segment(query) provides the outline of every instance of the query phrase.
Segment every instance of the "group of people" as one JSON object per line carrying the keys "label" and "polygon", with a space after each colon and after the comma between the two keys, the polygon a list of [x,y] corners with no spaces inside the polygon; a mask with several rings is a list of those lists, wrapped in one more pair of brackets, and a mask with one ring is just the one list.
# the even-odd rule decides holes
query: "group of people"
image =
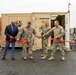
{"label": "group of people", "polygon": [[[47,60],[54,60],[54,56],[58,46],[61,52],[61,56],[62,54],[61,59],[64,60],[65,60],[65,54],[64,47],[64,43],[60,42],[57,40],[56,39],[57,39],[60,38],[58,39],[63,39],[64,31],[63,27],[59,25],[59,21],[57,20],[55,20],[54,23],[54,27],[52,28],[50,28],[49,23],[48,21],[45,21],[45,25],[40,27],[39,30],[41,34],[41,36],[38,36],[34,28],[32,27],[31,26],[31,22],[27,22],[27,25],[22,28],[18,31],[18,27],[16,26],[16,22],[14,21],[12,21],[10,25],[7,25],[5,29],[6,41],[7,41],[3,51],[1,60],[4,60],[7,54],[9,46],[10,46],[10,43],[12,43],[11,58],[13,60],[15,60],[15,54],[14,56],[15,50],[15,42],[21,40],[26,40],[26,43],[22,43],[22,57],[25,61],[27,59],[27,55],[29,55],[29,59],[33,59],[33,54],[32,50],[33,44],[33,33],[37,38],[41,39],[40,38],[42,39],[42,44],[43,54],[40,56],[42,56],[41,59],[43,60],[47,58],[48,54],[48,48],[47,50],[48,42],[49,35],[50,37],[53,31],[54,35],[54,38],[56,38],[54,41],[53,40],[53,44],[51,48],[52,49],[50,58]],[[12,40],[12,42],[8,42],[10,41],[11,38]],[[28,48],[28,52],[27,50]]]}

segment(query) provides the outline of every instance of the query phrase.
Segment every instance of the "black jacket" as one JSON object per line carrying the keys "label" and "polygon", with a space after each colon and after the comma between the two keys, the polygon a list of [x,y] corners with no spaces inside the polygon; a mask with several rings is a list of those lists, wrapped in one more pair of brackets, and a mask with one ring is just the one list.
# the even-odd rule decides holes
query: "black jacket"
{"label": "black jacket", "polygon": [[10,36],[16,37],[15,36],[17,35],[18,31],[18,27],[16,26],[14,26],[14,32],[12,32],[12,29],[11,24],[9,25],[7,25],[5,29],[6,40],[10,41],[8,40],[10,40]]}

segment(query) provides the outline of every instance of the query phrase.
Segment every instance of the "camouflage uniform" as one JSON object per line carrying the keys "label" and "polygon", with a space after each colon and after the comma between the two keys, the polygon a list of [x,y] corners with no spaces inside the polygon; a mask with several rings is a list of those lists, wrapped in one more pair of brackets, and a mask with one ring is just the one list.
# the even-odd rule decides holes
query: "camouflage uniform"
{"label": "camouflage uniform", "polygon": [[20,40],[21,39],[28,41],[27,42],[22,44],[22,53],[23,57],[26,57],[27,53],[27,46],[28,48],[28,52],[30,56],[32,56],[32,52],[33,42],[33,38],[32,38],[34,33],[35,36],[36,34],[36,33],[35,29],[31,27],[27,28],[28,27],[23,27],[19,32],[17,36]]}
{"label": "camouflage uniform", "polygon": [[[42,37],[42,49],[44,50],[44,54],[47,54],[48,52],[47,48],[48,42],[48,35],[45,39],[45,37]],[[50,29],[50,27],[48,26],[41,26],[39,29],[41,33],[41,36],[46,34]]]}
{"label": "camouflage uniform", "polygon": [[[58,27],[54,27],[43,36],[50,35],[53,30],[54,33],[54,37],[58,38],[63,39],[64,31],[63,27],[59,25]],[[53,57],[56,51],[58,46],[59,46],[62,56],[66,55],[65,54],[64,49],[64,43],[60,42],[59,42],[56,40],[54,40],[52,47],[51,57],[52,55]]]}

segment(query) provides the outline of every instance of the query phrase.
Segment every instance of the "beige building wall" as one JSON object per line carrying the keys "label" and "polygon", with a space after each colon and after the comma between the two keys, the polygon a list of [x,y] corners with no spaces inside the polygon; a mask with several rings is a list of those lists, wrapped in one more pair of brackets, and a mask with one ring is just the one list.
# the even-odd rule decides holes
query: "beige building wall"
{"label": "beige building wall", "polygon": [[[44,21],[48,20],[49,22],[49,27],[50,25],[50,14],[46,13],[45,14],[39,13],[33,13],[32,16],[32,20],[33,26],[35,29],[38,35],[40,36],[39,28],[42,24],[42,21]],[[42,47],[41,39],[39,39],[35,37],[34,38],[34,48],[37,49],[41,49]],[[49,39],[48,49],[50,49],[51,45],[50,46],[50,41]]]}
{"label": "beige building wall", "polygon": [[[12,20],[16,20],[15,21],[19,19],[20,20],[22,21],[22,26],[18,28],[20,28],[26,25],[28,21],[31,21],[31,15],[32,17],[31,13],[27,14],[2,14],[2,32],[1,37],[2,35],[2,40],[6,39],[5,38],[5,34],[4,33],[6,25],[10,24]],[[21,44],[20,43],[16,43],[16,47],[21,47]],[[4,48],[5,43],[3,43],[2,45]]]}
{"label": "beige building wall", "polygon": [[[51,28],[51,20],[55,20],[58,15],[65,15],[68,13],[66,12],[48,12],[42,13],[44,12],[39,13],[35,12],[37,13],[33,12],[35,13],[28,13],[22,14],[24,13],[20,14],[3,14],[1,15],[2,21],[2,32],[1,37],[3,41],[5,38],[4,32],[6,25],[10,24],[12,20],[18,20],[18,19],[22,21],[22,25],[23,26],[19,27],[19,29],[27,24],[28,21],[31,21],[32,23],[32,27],[35,28],[36,31],[38,35],[40,35],[39,28],[42,24],[42,21],[44,21],[48,20],[49,21],[49,25]],[[42,47],[41,43],[41,39],[36,38],[38,37],[33,36],[34,40],[34,44],[33,48],[34,50],[39,49],[43,48]],[[19,43],[16,43],[16,47],[21,47],[23,46]],[[52,48],[51,47],[51,44],[49,43],[51,43],[49,39],[48,49]],[[4,48],[5,43],[3,43],[2,45]]]}

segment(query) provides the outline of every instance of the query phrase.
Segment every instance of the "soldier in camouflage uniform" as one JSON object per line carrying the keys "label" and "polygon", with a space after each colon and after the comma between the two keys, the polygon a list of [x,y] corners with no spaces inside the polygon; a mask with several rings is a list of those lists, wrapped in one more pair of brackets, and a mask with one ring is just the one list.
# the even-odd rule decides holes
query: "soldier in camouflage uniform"
{"label": "soldier in camouflage uniform", "polygon": [[28,21],[27,26],[23,27],[19,32],[17,36],[17,40],[22,39],[22,40],[26,40],[26,43],[23,43],[22,46],[22,55],[24,60],[28,59],[27,58],[26,55],[27,57],[27,46],[28,48],[29,58],[32,59],[33,59],[33,55],[32,57],[33,53],[32,54],[33,41],[33,37],[32,39],[33,35],[34,34],[37,38],[38,36],[37,37],[36,33],[35,29],[30,26],[31,24],[31,22],[29,22]]}
{"label": "soldier in camouflage uniform", "polygon": [[[43,37],[47,37],[46,36],[51,34],[52,30],[54,33],[54,38],[56,38],[63,39],[64,31],[63,27],[59,25],[59,21],[57,19],[54,23],[55,27],[54,27],[44,35],[43,36]],[[51,57],[47,60],[53,60],[54,59],[54,55],[56,51],[58,46],[60,47],[61,55],[62,53],[62,58],[60,59],[65,60],[65,56],[64,47],[64,43],[60,42],[56,40],[54,40],[52,47]]]}
{"label": "soldier in camouflage uniform", "polygon": [[[40,59],[46,59],[48,51],[47,49],[48,41],[48,37],[44,38],[46,37],[42,37],[42,48],[44,51],[43,55],[42,53],[42,58]],[[47,21],[45,21],[45,25],[44,26],[42,25],[39,29],[41,33],[41,36],[46,34],[51,28],[49,26],[49,22]]]}

